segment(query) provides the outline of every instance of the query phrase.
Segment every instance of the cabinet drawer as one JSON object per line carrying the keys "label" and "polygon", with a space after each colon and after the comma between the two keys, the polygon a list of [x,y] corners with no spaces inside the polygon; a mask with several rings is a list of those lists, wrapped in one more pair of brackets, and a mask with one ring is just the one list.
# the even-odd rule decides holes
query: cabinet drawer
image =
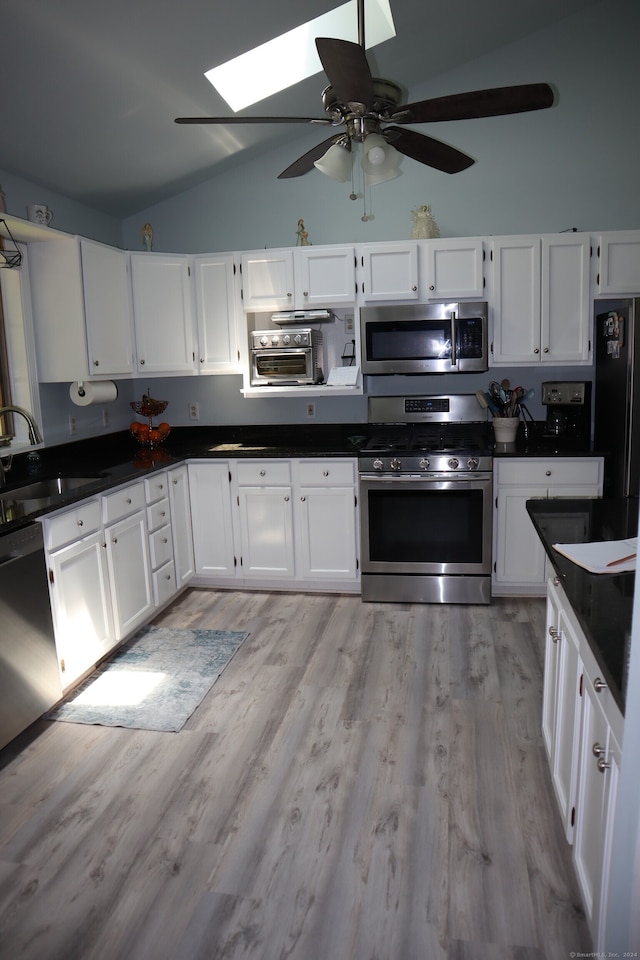
{"label": "cabinet drawer", "polygon": [[170,509],[168,499],[163,499],[158,502],[153,504],[147,508],[147,523],[149,531],[156,530],[168,523],[170,516]]}
{"label": "cabinet drawer", "polygon": [[151,504],[162,498],[168,497],[168,480],[166,472],[161,472],[145,478],[144,482],[146,503]]}
{"label": "cabinet drawer", "polygon": [[100,500],[96,498],[80,503],[64,512],[46,519],[44,523],[45,533],[45,543],[48,550],[53,550],[65,544],[83,537],[99,529],[101,522]]}
{"label": "cabinet drawer", "polygon": [[114,492],[103,497],[103,510],[104,522],[108,524],[144,508],[145,504],[144,487],[142,481],[132,485],[118,489]]}
{"label": "cabinet drawer", "polygon": [[149,536],[151,565],[154,570],[160,567],[165,563],[173,558],[173,547],[171,527],[167,525]]}
{"label": "cabinet drawer", "polygon": [[289,484],[291,477],[290,461],[286,460],[266,461],[237,461],[237,480],[240,485]]}
{"label": "cabinet drawer", "polygon": [[532,458],[527,460],[511,461],[498,461],[497,466],[497,478],[500,485],[507,484],[540,485],[551,487],[559,485],[578,486],[582,487],[589,486],[597,487],[601,479],[601,467],[599,459],[586,459]]}
{"label": "cabinet drawer", "polygon": [[355,483],[355,468],[352,460],[335,460],[331,461],[315,460],[299,461],[298,468],[299,484],[304,485],[351,485]]}
{"label": "cabinet drawer", "polygon": [[177,589],[174,562],[172,560],[153,573],[152,577],[154,602],[157,607],[168,600],[175,594]]}

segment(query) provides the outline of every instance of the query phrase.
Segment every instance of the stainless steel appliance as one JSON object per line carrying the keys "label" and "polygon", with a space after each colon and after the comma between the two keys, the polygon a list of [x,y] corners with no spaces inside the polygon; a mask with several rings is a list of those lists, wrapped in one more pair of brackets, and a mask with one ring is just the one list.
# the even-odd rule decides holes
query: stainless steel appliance
{"label": "stainless steel appliance", "polygon": [[2,535],[0,545],[0,749],[7,744],[55,704],[63,696],[55,644],[51,613],[41,524],[35,523],[28,527]]}
{"label": "stainless steel appliance", "polygon": [[443,373],[460,373],[484,371],[488,369],[488,305],[483,300],[454,303],[435,302],[426,304],[369,306],[361,309],[360,315],[362,346],[362,372],[369,375]]}
{"label": "stainless steel appliance", "polygon": [[492,524],[492,456],[489,424],[480,418],[476,395],[439,396],[369,397],[369,422],[374,425],[372,438],[362,447],[359,456],[359,490],[361,538],[362,600],[368,601],[444,603],[490,603]]}
{"label": "stainless steel appliance", "polygon": [[609,497],[638,497],[640,493],[640,329],[640,298],[595,301],[595,361],[594,442],[598,450],[605,451],[604,496]]}
{"label": "stainless steel appliance", "polygon": [[554,381],[543,383],[541,400],[547,411],[543,433],[543,437],[568,439],[578,441],[589,441],[591,434],[591,381]]}
{"label": "stainless steel appliance", "polygon": [[323,337],[321,332],[311,327],[256,331],[251,334],[251,384],[255,386],[266,385],[298,385],[319,383],[323,381]]}

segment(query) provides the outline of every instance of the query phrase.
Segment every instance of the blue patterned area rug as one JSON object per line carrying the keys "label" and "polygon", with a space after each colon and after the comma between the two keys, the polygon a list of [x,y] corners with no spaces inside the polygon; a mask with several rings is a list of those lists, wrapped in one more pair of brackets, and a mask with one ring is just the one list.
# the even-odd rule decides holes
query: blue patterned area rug
{"label": "blue patterned area rug", "polygon": [[181,729],[230,661],[249,633],[196,629],[174,629],[149,626],[143,629],[119,649],[110,660],[106,661],[65,701],[48,714],[46,719],[88,724],[94,724],[173,732]]}

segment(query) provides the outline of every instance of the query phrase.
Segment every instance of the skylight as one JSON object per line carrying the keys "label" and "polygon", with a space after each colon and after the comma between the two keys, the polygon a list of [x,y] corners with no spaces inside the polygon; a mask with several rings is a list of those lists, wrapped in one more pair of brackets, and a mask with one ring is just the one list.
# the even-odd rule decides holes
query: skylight
{"label": "skylight", "polygon": [[[260,101],[321,71],[322,67],[315,48],[315,37],[330,37],[358,42],[357,11],[357,0],[350,0],[341,6],[206,72],[206,77],[235,112]],[[370,48],[396,35],[389,0],[366,0],[365,47]]]}

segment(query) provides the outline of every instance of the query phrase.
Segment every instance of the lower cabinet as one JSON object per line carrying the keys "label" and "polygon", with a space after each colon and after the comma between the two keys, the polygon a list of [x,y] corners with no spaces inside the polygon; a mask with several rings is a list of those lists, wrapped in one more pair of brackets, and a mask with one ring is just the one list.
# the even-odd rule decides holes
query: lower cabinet
{"label": "lower cabinet", "polygon": [[[603,459],[598,457],[498,458],[494,460],[493,568],[492,592],[493,596],[521,595],[544,595],[548,571],[545,551],[526,511],[526,500],[531,499],[547,499],[557,497],[602,497],[603,471]],[[567,530],[567,543],[580,539],[578,531]]]}
{"label": "lower cabinet", "polygon": [[547,628],[542,718],[543,736],[549,759],[553,783],[568,841],[573,844],[573,861],[587,919],[596,951],[604,950],[607,937],[604,922],[609,889],[609,874],[623,727],[622,715],[601,677],[593,654],[556,578],[548,582],[547,605]]}
{"label": "lower cabinet", "polygon": [[172,469],[168,473],[168,489],[173,537],[173,543],[176,589],[186,586],[195,573],[191,507],[189,487],[188,472],[186,464]]}
{"label": "lower cabinet", "polygon": [[118,642],[149,618],[154,608],[152,595],[148,545],[148,537],[144,512],[141,510],[105,528],[105,535],[113,609],[115,637]]}
{"label": "lower cabinet", "polygon": [[190,461],[188,466],[192,513],[199,519],[194,526],[195,569],[197,581],[213,583],[231,578],[238,584],[267,585],[307,589],[343,589],[354,593],[359,589],[357,551],[356,463],[350,458],[324,459],[312,458],[303,460]]}

